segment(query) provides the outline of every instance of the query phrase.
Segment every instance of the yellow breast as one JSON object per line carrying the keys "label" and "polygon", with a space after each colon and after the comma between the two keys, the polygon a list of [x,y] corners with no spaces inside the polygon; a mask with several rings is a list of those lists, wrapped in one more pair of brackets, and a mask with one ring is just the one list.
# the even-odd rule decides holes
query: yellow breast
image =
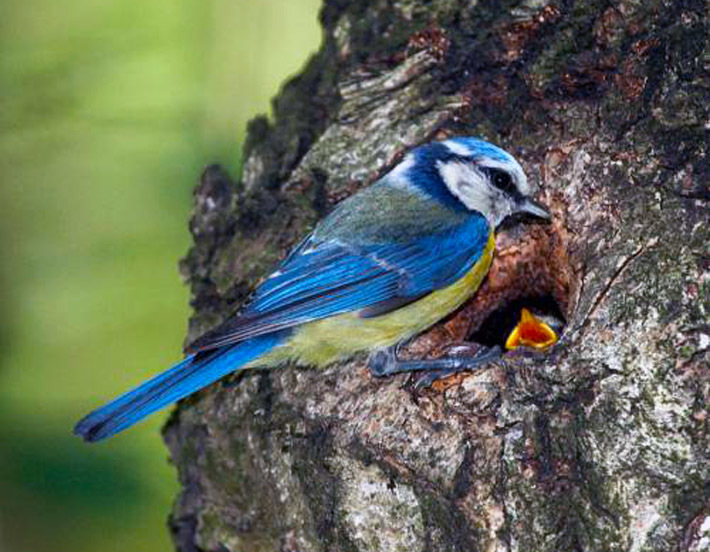
{"label": "yellow breast", "polygon": [[251,365],[255,366],[274,366],[291,360],[304,365],[323,367],[336,361],[350,357],[362,351],[391,346],[425,330],[458,308],[475,293],[489,270],[495,248],[494,232],[492,232],[480,259],[465,276],[447,287],[432,293],[417,301],[389,313],[370,318],[362,318],[355,312],[328,318],[299,327],[288,341]]}

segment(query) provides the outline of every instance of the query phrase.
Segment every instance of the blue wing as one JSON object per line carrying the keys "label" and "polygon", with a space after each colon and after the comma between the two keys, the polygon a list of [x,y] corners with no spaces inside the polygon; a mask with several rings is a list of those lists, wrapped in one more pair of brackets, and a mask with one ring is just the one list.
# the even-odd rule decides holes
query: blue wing
{"label": "blue wing", "polygon": [[302,243],[256,291],[251,301],[239,316],[196,341],[191,347],[192,351],[207,350],[347,312],[360,311],[364,315],[381,314],[455,282],[471,269],[481,256],[489,236],[489,226],[483,216],[473,213],[460,222],[436,233],[418,236],[399,243],[369,244],[345,243],[338,241],[316,241],[313,236]]}

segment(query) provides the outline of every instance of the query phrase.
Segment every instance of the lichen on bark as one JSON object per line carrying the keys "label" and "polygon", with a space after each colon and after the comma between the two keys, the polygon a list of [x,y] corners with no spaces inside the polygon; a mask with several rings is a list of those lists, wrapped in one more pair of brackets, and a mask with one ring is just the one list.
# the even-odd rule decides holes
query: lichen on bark
{"label": "lichen on bark", "polygon": [[230,385],[217,384],[180,404],[164,433],[183,486],[171,518],[177,548],[184,551],[571,551],[698,551],[709,542],[707,409],[708,387],[708,178],[704,123],[708,120],[708,82],[701,63],[707,44],[705,5],[699,1],[604,2],[354,1],[328,0],[321,13],[325,43],[299,76],[286,84],[274,103],[274,122],[260,118],[250,124],[243,174],[236,184],[216,166],[207,170],[198,189],[191,227],[195,242],[181,269],[192,287],[194,312],[188,341],[233,313],[266,271],[336,202],[378,178],[411,146],[447,135],[480,135],[505,147],[519,158],[555,214],[554,226],[500,237],[501,249],[481,296],[411,346],[425,352],[460,334],[471,334],[498,302],[516,299],[510,284],[525,275],[558,301],[568,320],[563,340],[547,357],[515,356],[435,390],[413,393],[405,376],[373,380],[361,358],[321,371],[297,367],[234,376]]}

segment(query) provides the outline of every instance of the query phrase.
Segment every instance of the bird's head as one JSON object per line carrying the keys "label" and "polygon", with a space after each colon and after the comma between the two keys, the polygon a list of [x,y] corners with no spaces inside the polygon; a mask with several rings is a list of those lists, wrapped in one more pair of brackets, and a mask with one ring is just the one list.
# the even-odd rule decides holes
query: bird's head
{"label": "bird's head", "polygon": [[549,220],[550,215],[547,209],[530,198],[531,189],[521,166],[513,156],[496,146],[476,138],[453,138],[440,142],[433,142],[415,149],[406,156],[390,175],[390,180],[401,185],[411,186],[456,210],[466,209],[479,212],[485,216],[493,228],[497,228],[507,216],[522,213]]}

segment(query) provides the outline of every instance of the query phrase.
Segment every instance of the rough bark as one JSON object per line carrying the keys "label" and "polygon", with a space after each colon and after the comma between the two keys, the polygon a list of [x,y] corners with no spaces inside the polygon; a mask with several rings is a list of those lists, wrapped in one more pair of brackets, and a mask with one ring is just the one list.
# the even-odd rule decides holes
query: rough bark
{"label": "rough bark", "polygon": [[181,404],[164,432],[183,487],[170,520],[177,548],[183,551],[361,551],[647,551],[700,550],[710,545],[708,495],[708,235],[706,134],[708,83],[701,63],[707,40],[705,5],[699,1],[415,1],[328,0],[322,11],[324,46],[274,100],[275,119],[258,118],[250,124],[242,178],[235,184],[217,167],[208,168],[195,194],[196,205],[191,225],[195,243],[182,267],[194,293],[189,341],[232,314],[263,275],[334,203],[373,181],[413,145],[446,135],[482,135],[515,153],[555,214],[555,224],[501,235],[500,252],[481,296],[411,346],[423,354],[474,332],[497,305],[524,296],[551,295],[567,318],[564,340],[548,356],[512,356],[492,367],[422,392],[412,391],[405,376],[374,380],[365,368],[365,357],[321,371],[295,367],[236,376],[237,385],[217,384]]}

